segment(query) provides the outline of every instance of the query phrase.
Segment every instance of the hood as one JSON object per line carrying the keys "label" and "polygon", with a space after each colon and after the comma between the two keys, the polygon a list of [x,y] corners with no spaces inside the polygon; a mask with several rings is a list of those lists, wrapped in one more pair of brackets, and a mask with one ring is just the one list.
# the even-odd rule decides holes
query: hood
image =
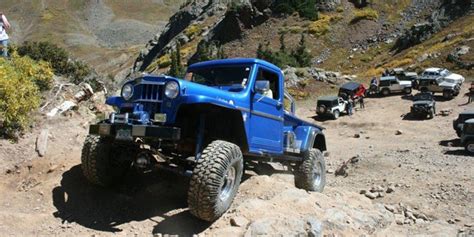
{"label": "hood", "polygon": [[452,73],[445,77],[447,79],[455,80],[457,81],[465,79],[464,78],[464,77],[460,75],[455,73]]}
{"label": "hood", "polygon": [[427,100],[421,100],[413,102],[413,106],[417,106],[430,105],[434,102],[433,101]]}
{"label": "hood", "polygon": [[440,83],[439,86],[447,88],[453,88],[457,85],[456,83],[452,83],[447,81],[444,81]]}
{"label": "hood", "polygon": [[233,92],[228,89],[230,88],[224,88],[214,87],[203,85],[185,80],[177,79],[178,83],[179,81],[181,95],[186,102],[187,103],[210,103],[230,108],[235,108],[235,106],[245,106],[240,104],[245,96],[245,88],[241,88]]}

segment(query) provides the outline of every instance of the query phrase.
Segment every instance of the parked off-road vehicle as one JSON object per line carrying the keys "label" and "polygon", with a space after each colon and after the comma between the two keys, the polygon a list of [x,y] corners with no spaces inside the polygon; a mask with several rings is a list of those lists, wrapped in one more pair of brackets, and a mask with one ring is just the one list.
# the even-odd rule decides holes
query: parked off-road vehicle
{"label": "parked off-road vehicle", "polygon": [[453,121],[453,128],[458,136],[460,138],[463,130],[465,120],[474,119],[474,109],[469,109],[464,111],[459,114],[457,119]]}
{"label": "parked off-road vehicle", "polygon": [[348,82],[340,86],[338,96],[343,98],[347,100],[349,97],[355,100],[362,97],[366,96],[367,90],[367,89],[363,84],[356,82]]}
{"label": "parked off-road vehicle", "polygon": [[387,96],[393,93],[398,93],[402,92],[406,94],[411,94],[412,92],[412,83],[408,81],[401,81],[394,76],[387,76],[385,77],[381,77],[379,82],[378,89],[379,93],[384,96]]}
{"label": "parked off-road vehicle", "polygon": [[347,101],[344,101],[343,98],[336,96],[326,96],[318,98],[316,111],[318,115],[319,116],[323,117],[324,116],[330,116],[335,119],[339,118],[339,117],[341,113],[346,111]]}
{"label": "parked off-road vehicle", "polygon": [[390,71],[388,76],[394,76],[398,78],[399,80],[404,81],[412,81],[417,80],[418,76],[419,75],[415,72],[408,72],[403,69],[403,68],[395,68]]}
{"label": "parked off-road vehicle", "polygon": [[449,70],[441,68],[427,68],[421,75],[422,78],[427,79],[441,79],[446,82],[458,84],[460,86],[464,83],[465,79],[464,77],[458,74],[450,72]]}
{"label": "parked off-road vehicle", "polygon": [[[282,162],[294,170],[296,187],[311,191],[323,191],[325,184],[325,162],[322,152],[326,150],[326,142],[323,128],[297,118],[294,113],[295,109],[294,102],[290,95],[285,92],[283,75],[281,69],[270,63],[256,59],[226,59],[197,63],[189,67],[184,80],[167,76],[144,75],[138,78],[128,81],[123,85],[120,96],[109,97],[106,103],[117,108],[117,112],[111,114],[109,118],[97,124],[91,125],[82,150],[82,169],[86,178],[94,184],[107,186],[120,181],[131,166],[143,170],[151,170],[156,167],[189,176],[188,204],[190,212],[198,218],[208,221],[213,221],[220,217],[230,206],[238,190],[244,170],[244,161],[263,161]],[[284,110],[284,102],[291,104],[289,111]]]}
{"label": "parked off-road vehicle", "polygon": [[424,92],[416,94],[413,98],[413,104],[411,107],[411,114],[418,117],[432,119],[436,113],[436,101],[435,101],[432,93],[430,92]]}
{"label": "parked off-road vehicle", "polygon": [[441,78],[422,78],[419,80],[419,84],[418,86],[420,91],[428,91],[434,93],[442,93],[444,99],[451,99],[455,96],[457,96],[460,92],[460,86],[456,83],[452,83],[448,82]]}
{"label": "parked off-road vehicle", "polygon": [[461,138],[461,144],[465,147],[466,153],[467,151],[470,155],[474,155],[474,119],[469,119],[465,121],[463,131],[462,129]]}

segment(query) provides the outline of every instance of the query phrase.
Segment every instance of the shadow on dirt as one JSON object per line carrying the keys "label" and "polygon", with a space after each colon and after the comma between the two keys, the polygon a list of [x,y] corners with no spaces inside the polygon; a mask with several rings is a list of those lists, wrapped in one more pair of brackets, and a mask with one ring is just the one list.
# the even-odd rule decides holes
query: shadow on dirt
{"label": "shadow on dirt", "polygon": [[407,113],[402,115],[401,114],[402,120],[411,121],[420,121],[431,120],[429,119],[425,116],[425,117],[418,115],[416,115],[411,113]]}
{"label": "shadow on dirt", "polygon": [[78,164],[63,174],[60,186],[55,187],[52,192],[53,203],[57,210],[53,215],[65,222],[74,222],[85,227],[99,231],[114,232],[121,232],[119,225],[133,221],[142,221],[148,219],[157,223],[152,233],[160,233],[187,236],[201,232],[210,226],[210,224],[199,220],[191,215],[187,209],[186,197],[189,179],[165,172],[156,172],[140,175],[130,172],[122,183],[115,187],[108,189],[93,186],[86,181],[82,174],[81,168]]}
{"label": "shadow on dirt", "polygon": [[445,155],[463,156],[473,156],[468,153],[468,152],[463,149],[458,149],[460,150],[449,150],[444,152]]}
{"label": "shadow on dirt", "polygon": [[439,144],[440,145],[446,147],[462,147],[460,143],[460,139],[456,138],[457,139],[444,140],[440,141]]}

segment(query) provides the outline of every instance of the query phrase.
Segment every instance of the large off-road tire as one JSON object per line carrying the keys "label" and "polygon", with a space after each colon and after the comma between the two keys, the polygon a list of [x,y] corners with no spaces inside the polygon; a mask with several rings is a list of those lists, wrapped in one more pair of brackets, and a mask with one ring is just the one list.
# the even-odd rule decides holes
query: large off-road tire
{"label": "large off-road tire", "polygon": [[435,111],[434,108],[431,108],[428,114],[428,119],[433,119],[435,115]]}
{"label": "large off-road tire", "polygon": [[465,149],[468,154],[473,155],[474,155],[474,140],[469,140],[471,141],[467,141],[465,145]]}
{"label": "large off-road tire", "polygon": [[448,90],[444,90],[446,91],[443,91],[443,98],[448,99],[448,100],[453,98],[453,92]]}
{"label": "large off-road tire", "polygon": [[340,115],[340,111],[336,109],[333,113],[333,119],[337,120],[338,119]]}
{"label": "large off-road tire", "polygon": [[95,135],[88,135],[83,145],[81,157],[81,166],[83,173],[87,180],[94,184],[101,186],[109,186],[121,180],[129,168],[132,160],[127,160],[123,157],[126,153],[122,152],[120,148],[113,145],[112,141],[110,141]]}
{"label": "large off-road tire", "polygon": [[406,94],[411,94],[412,92],[412,88],[404,88],[403,92]]}
{"label": "large off-road tire", "polygon": [[384,96],[389,96],[390,94],[390,90],[388,89],[384,89],[381,91],[383,97]]}
{"label": "large off-road tire", "polygon": [[213,221],[220,217],[230,207],[237,192],[241,181],[243,170],[243,157],[239,147],[233,143],[217,140],[207,146],[204,150],[201,157],[197,162],[192,174],[188,194],[188,204],[191,213],[195,216],[206,221]]}
{"label": "large off-road tire", "polygon": [[295,187],[303,189],[310,191],[322,192],[324,189],[326,181],[326,170],[325,163],[323,155],[320,150],[316,149],[310,149],[308,153],[305,155],[304,159],[301,163],[296,166],[295,175]]}

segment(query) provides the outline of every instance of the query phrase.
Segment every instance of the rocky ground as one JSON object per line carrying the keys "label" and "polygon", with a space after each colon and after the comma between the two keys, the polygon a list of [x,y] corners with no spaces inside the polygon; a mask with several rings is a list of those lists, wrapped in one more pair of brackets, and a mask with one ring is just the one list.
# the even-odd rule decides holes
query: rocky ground
{"label": "rocky ground", "polygon": [[[82,110],[36,124],[32,134],[26,136],[17,143],[0,140],[0,194],[0,234],[5,235],[121,235],[178,234],[184,236],[201,233],[212,236],[253,236],[265,234],[275,235],[342,236],[367,235],[387,236],[400,235],[425,235],[454,236],[459,233],[474,234],[474,169],[471,164],[472,157],[465,154],[450,124],[457,114],[472,105],[464,105],[468,98],[460,96],[450,101],[438,101],[437,110],[453,110],[449,116],[438,115],[433,120],[417,121],[407,115],[411,102],[407,96],[395,95],[387,98],[372,98],[366,100],[366,108],[358,111],[352,116],[343,116],[337,121],[323,121],[314,116],[315,99],[299,102],[298,116],[326,127],[329,152],[325,155],[328,169],[327,186],[323,193],[311,193],[294,188],[293,177],[286,168],[276,164],[252,167],[248,170],[232,207],[222,218],[211,224],[199,221],[189,214],[186,203],[187,179],[164,172],[146,174],[141,176],[129,173],[122,184],[110,189],[102,189],[89,185],[81,174],[80,163],[80,152],[87,129],[87,124],[94,120],[94,116]],[[34,150],[36,138],[44,128],[49,128],[49,138],[48,149],[44,157],[39,157]],[[339,175],[334,175],[342,163],[348,161],[347,169]]]}

